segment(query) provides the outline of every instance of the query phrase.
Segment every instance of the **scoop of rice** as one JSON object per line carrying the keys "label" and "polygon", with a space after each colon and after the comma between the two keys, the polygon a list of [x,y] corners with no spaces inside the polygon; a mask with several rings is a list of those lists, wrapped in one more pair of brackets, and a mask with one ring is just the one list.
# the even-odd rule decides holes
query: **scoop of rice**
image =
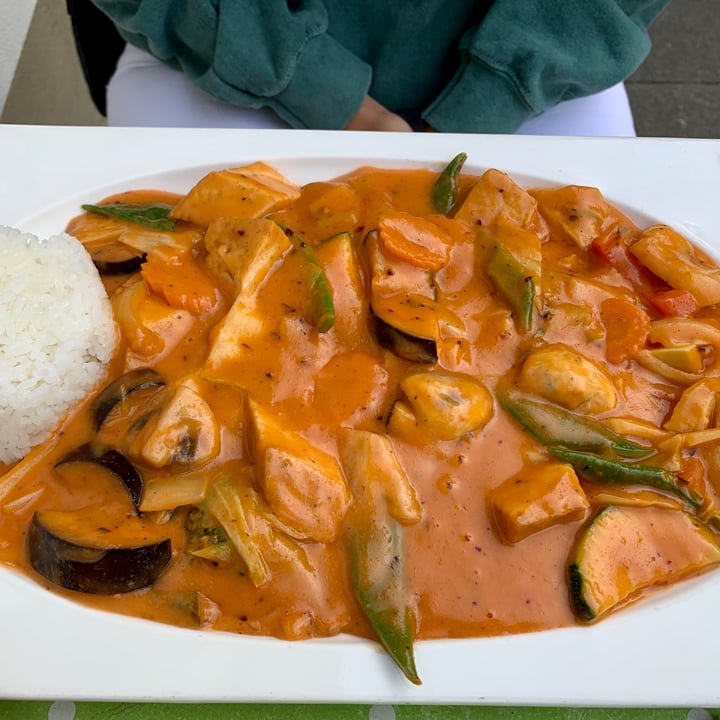
{"label": "scoop of rice", "polygon": [[9,463],[22,458],[31,448],[47,439],[70,409],[100,381],[113,352],[117,338],[111,307],[103,285],[88,253],[79,241],[64,233],[45,240],[12,228],[0,227],[0,462]]}

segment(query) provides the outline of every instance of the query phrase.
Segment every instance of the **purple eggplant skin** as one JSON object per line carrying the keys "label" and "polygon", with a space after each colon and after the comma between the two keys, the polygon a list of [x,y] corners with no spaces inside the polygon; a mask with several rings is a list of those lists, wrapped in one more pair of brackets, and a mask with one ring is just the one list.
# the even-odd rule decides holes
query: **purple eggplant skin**
{"label": "purple eggplant skin", "polygon": [[124,374],[107,385],[93,400],[90,410],[94,428],[98,432],[108,416],[116,406],[134,392],[151,387],[160,387],[165,385],[165,380],[157,371],[151,368],[137,368]]}
{"label": "purple eggplant skin", "polygon": [[163,539],[149,544],[132,547],[110,547],[105,548],[83,547],[62,538],[52,532],[42,523],[42,513],[35,513],[28,534],[28,554],[32,567],[49,581],[66,589],[85,593],[107,595],[130,592],[152,585],[165,570],[171,560],[171,543],[169,539]]}
{"label": "purple eggplant skin", "polygon": [[139,470],[131,463],[129,459],[117,450],[113,449],[99,449],[89,443],[79,447],[71,452],[55,464],[56,469],[61,468],[64,464],[79,462],[94,463],[112,472],[120,481],[128,493],[137,511],[142,498],[144,487],[144,480]]}
{"label": "purple eggplant skin", "polygon": [[102,260],[93,257],[93,263],[100,274],[104,276],[117,276],[128,275],[138,271],[147,258],[147,253],[143,252],[123,260]]}
{"label": "purple eggplant skin", "polygon": [[401,358],[417,363],[434,364],[438,359],[436,342],[432,340],[415,337],[393,327],[379,318],[375,316],[375,334],[379,345]]}

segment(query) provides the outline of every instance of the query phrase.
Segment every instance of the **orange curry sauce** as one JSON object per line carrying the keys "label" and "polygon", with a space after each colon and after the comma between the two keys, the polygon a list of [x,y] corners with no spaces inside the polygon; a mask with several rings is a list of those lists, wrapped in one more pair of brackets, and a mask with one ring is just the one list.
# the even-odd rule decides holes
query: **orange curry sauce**
{"label": "orange curry sauce", "polygon": [[[223,349],[216,343],[221,323],[239,294],[230,276],[209,262],[203,235],[210,218],[179,222],[174,232],[181,240],[159,251],[149,250],[146,266],[131,276],[105,279],[122,336],[106,382],[135,367],[154,367],[170,386],[188,377],[214,414],[218,430],[216,452],[200,463],[172,461],[155,468],[133,451],[128,425],[157,394],[153,388],[131,397],[96,434],[88,404],[67,420],[5,499],[0,516],[0,560],[29,574],[46,586],[89,605],[167,623],[297,639],[341,633],[373,635],[351,586],[343,525],[348,505],[317,497],[303,510],[301,497],[268,498],[259,475],[247,399],[266,409],[287,432],[295,433],[337,461],[339,428],[361,429],[388,436],[422,511],[418,520],[402,522],[406,587],[418,638],[466,637],[542,630],[575,622],[568,598],[567,561],[580,529],[609,499],[592,483],[582,483],[584,500],[571,511],[555,511],[550,497],[546,517],[517,541],[501,531],[492,498],[497,488],[533,475],[534,467],[552,462],[546,448],[509,417],[495,397],[499,383],[508,382],[552,403],[582,412],[593,389],[554,389],[518,375],[526,358],[544,347],[574,352],[591,362],[611,384],[615,401],[587,414],[599,419],[631,418],[637,430],[631,437],[648,445],[714,508],[716,500],[710,450],[678,446],[674,455],[658,444],[672,433],[662,428],[688,383],[659,374],[636,359],[637,351],[660,346],[649,337],[651,323],[688,314],[652,302],[674,289],[627,252],[642,231],[588,187],[526,192],[497,170],[480,177],[462,174],[455,208],[445,217],[430,201],[436,171],[359,169],[336,181],[311,183],[262,212],[311,246],[332,290],[336,320],[330,331],[320,332],[311,323],[303,253],[294,246],[261,278],[253,295],[254,341]],[[286,535],[266,557],[270,580],[256,587],[238,556],[211,562],[185,552],[187,507],[143,512],[173,543],[172,563],[152,586],[123,595],[90,595],[59,589],[29,569],[25,537],[34,511],[102,507],[121,518],[128,504],[115,480],[89,464],[61,473],[52,466],[68,452],[97,438],[119,447],[136,461],[146,480],[202,474],[208,487],[225,477],[253,490],[270,514],[274,503],[293,505],[282,522],[298,518],[303,528],[320,524],[326,540]],[[478,381],[492,396],[490,418],[455,439],[441,438],[418,420],[412,432],[395,432],[389,420],[404,378],[416,371],[441,371]],[[371,316],[372,283],[382,286],[381,268],[391,286],[406,270],[409,293],[418,279],[429,278],[435,302],[452,320],[436,339],[438,363],[429,365],[404,359],[378,345]],[[519,328],[517,315],[485,270],[497,236],[506,240],[508,247],[537,242],[542,266],[528,329]],[[115,242],[121,232],[154,232],[87,212],[72,220],[67,229],[89,247]],[[651,490],[612,488],[613,501],[678,506],[674,498]],[[348,275],[345,258],[326,242],[340,233],[350,233],[359,275]],[[179,202],[181,197],[153,191],[131,191],[102,202]],[[700,378],[716,361],[711,343],[698,340],[703,367],[677,371]],[[715,328],[718,314],[706,304],[689,314]],[[230,199],[218,213],[243,218],[243,202]],[[373,266],[371,243],[379,244],[384,264]],[[383,236],[368,236],[391,217]],[[422,228],[402,213],[428,222]],[[198,611],[196,590],[206,611]]]}

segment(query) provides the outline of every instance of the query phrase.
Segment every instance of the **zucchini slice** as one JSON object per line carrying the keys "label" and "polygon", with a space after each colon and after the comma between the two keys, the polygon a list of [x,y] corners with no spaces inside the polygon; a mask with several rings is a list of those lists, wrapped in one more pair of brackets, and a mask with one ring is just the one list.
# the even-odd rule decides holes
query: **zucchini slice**
{"label": "zucchini slice", "polygon": [[568,561],[568,578],[571,606],[579,620],[592,621],[633,599],[643,590],[652,586],[674,583],[713,564],[720,563],[720,547],[710,531],[698,521],[682,511],[656,507],[625,507],[610,505],[597,514],[581,533]]}
{"label": "zucchini slice", "polygon": [[171,559],[171,540],[160,534],[159,528],[134,516],[113,520],[101,509],[86,508],[76,511],[39,511],[34,514],[28,535],[28,551],[31,566],[45,578],[66,589],[95,594],[111,594],[128,592],[151,585],[163,572]]}

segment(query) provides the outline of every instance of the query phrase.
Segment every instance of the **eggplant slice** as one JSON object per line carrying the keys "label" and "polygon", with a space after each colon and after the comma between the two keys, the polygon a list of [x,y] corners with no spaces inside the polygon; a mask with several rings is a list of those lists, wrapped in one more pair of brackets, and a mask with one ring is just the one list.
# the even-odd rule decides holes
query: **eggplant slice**
{"label": "eggplant slice", "polygon": [[380,346],[390,351],[399,357],[414,362],[428,364],[434,364],[438,361],[437,345],[434,340],[413,336],[390,325],[375,315],[375,332],[377,340]]}
{"label": "eggplant slice", "polygon": [[171,557],[171,541],[166,537],[158,536],[157,528],[135,516],[121,518],[119,522],[110,521],[102,512],[89,513],[87,508],[77,511],[39,511],[35,513],[28,534],[28,552],[32,567],[46,579],[66,589],[87,593],[106,595],[134,591],[153,584],[169,564]]}
{"label": "eggplant slice", "polygon": [[141,251],[137,251],[126,246],[120,246],[121,249],[104,247],[99,248],[91,252],[91,256],[93,263],[101,276],[121,276],[133,274],[138,271],[146,260],[148,253]]}
{"label": "eggplant slice", "polygon": [[66,464],[79,462],[94,463],[114,474],[122,484],[130,497],[136,509],[138,509],[142,498],[144,487],[144,480],[139,470],[121,453],[115,449],[100,449],[89,443],[79,447],[56,463],[55,468],[59,469]]}
{"label": "eggplant slice", "polygon": [[137,391],[151,387],[161,387],[165,385],[165,380],[157,371],[151,368],[138,368],[124,374],[105,387],[95,398],[91,407],[91,413],[95,430],[99,431],[108,416],[114,408],[131,394]]}

